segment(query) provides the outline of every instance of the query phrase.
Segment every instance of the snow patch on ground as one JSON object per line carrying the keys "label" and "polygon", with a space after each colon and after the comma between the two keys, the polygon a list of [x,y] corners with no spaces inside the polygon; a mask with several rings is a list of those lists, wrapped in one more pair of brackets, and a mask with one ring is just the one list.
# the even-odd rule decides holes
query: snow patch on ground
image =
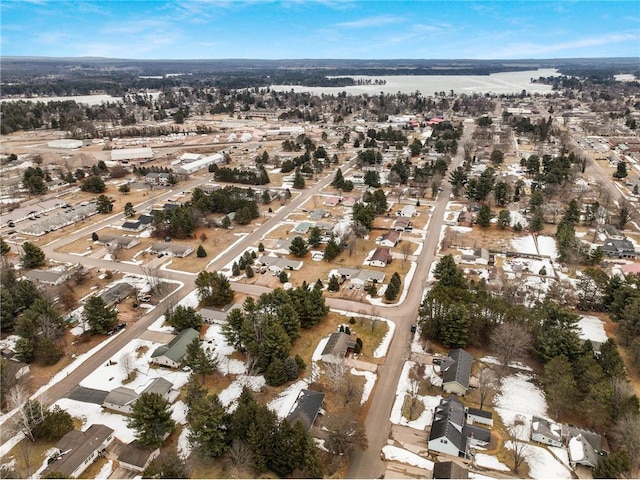
{"label": "snow patch on ground", "polygon": [[177,443],[177,448],[178,454],[181,458],[186,459],[191,452],[191,446],[188,439],[190,432],[189,426],[185,425],[182,430]]}
{"label": "snow patch on ground", "polygon": [[[525,453],[525,460],[529,466],[529,474],[531,478],[538,479],[568,479],[572,478],[571,472],[547,450],[544,448],[532,445],[527,445]],[[513,445],[511,441],[507,441],[504,446],[511,449]]]}
{"label": "snow patch on ground", "polygon": [[532,254],[536,255],[538,252],[532,235],[526,235],[528,236],[514,238],[510,241],[512,248],[517,252],[524,254]]}
{"label": "snow patch on ground", "polygon": [[309,382],[305,378],[292,384],[273,400],[268,405],[269,408],[277,414],[279,418],[285,418],[290,412],[298,396],[299,391],[308,387]]}
{"label": "snow patch on ground", "polygon": [[[484,363],[496,365],[503,365],[497,358],[490,356],[486,356],[478,360]],[[533,371],[533,369],[526,365],[519,362],[513,362],[509,363],[509,367],[512,368],[527,371]]]}
{"label": "snow patch on ground", "polygon": [[424,396],[416,395],[416,398],[424,404],[424,411],[416,420],[410,421],[402,415],[402,410],[405,400],[412,388],[409,376],[409,372],[416,362],[408,361],[404,365],[397,388],[395,401],[392,410],[390,419],[392,423],[399,425],[403,425],[423,431],[426,427],[431,425],[434,409],[440,402],[442,396]]}
{"label": "snow patch on ground", "polygon": [[543,392],[531,382],[532,376],[527,374],[519,373],[506,377],[502,381],[500,391],[496,396],[494,402],[496,412],[499,414],[506,426],[513,426],[517,421],[525,424],[528,427],[517,430],[526,438],[519,438],[527,441],[532,416],[547,417],[547,407]]}
{"label": "snow patch on ground", "polygon": [[363,392],[360,404],[364,405],[368,399],[373,388],[375,384],[377,376],[375,373],[367,371],[362,371],[352,368],[350,372],[352,375],[361,376],[365,377],[365,384],[363,388]]}
{"label": "snow patch on ground", "polygon": [[100,405],[72,400],[67,398],[63,398],[55,402],[54,404],[65,410],[72,416],[82,420],[82,425],[81,430],[84,430],[93,424],[103,424],[113,429],[115,437],[125,444],[131,443],[135,438],[135,431],[127,426],[128,417],[124,415],[104,411]]}
{"label": "snow patch on ground", "polygon": [[553,259],[557,258],[558,255],[556,247],[556,241],[554,237],[540,235],[537,238],[539,254],[548,256]]}
{"label": "snow patch on ground", "polygon": [[104,479],[108,479],[112,473],[113,471],[113,460],[108,460],[98,473],[95,478],[99,480]]}
{"label": "snow patch on ground", "polygon": [[487,454],[477,453],[475,456],[475,460],[477,465],[482,467],[500,471],[510,471],[510,468],[502,463],[495,457]]}
{"label": "snow patch on ground", "polygon": [[412,452],[392,445],[387,445],[383,447],[382,451],[387,461],[394,461],[425,469],[432,471],[434,467],[434,463]]}

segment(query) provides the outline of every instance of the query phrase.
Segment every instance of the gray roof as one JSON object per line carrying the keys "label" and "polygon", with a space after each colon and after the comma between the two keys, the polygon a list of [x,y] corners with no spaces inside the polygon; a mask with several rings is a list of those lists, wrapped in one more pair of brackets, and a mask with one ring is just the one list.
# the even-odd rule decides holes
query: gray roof
{"label": "gray roof", "polygon": [[[532,426],[532,434],[538,433],[550,439],[554,439],[560,442],[562,441],[561,434],[561,426],[544,418],[533,416],[531,424]],[[551,428],[552,424],[557,426],[558,430]]]}
{"label": "gray roof", "polygon": [[471,371],[472,361],[472,356],[462,349],[459,348],[453,349],[448,352],[448,357],[453,360],[453,365],[443,368],[443,383],[457,382],[465,388],[469,389],[469,379]]}
{"label": "gray roof", "polygon": [[102,424],[93,424],[84,432],[77,430],[73,430],[69,432],[60,439],[56,446],[61,452],[66,452],[56,460],[48,465],[43,473],[57,471],[69,476],[87,459],[89,455],[97,449],[115,430]]}
{"label": "gray roof", "polygon": [[159,394],[163,396],[165,395],[172,389],[173,385],[172,383],[164,378],[160,377],[157,377],[152,379],[150,383],[144,389],[142,393],[155,393]]}
{"label": "gray roof", "polygon": [[118,301],[133,293],[135,288],[130,284],[125,282],[121,282],[114,285],[110,287],[99,295],[106,304],[110,304]]}
{"label": "gray roof", "polygon": [[122,224],[122,228],[125,229],[137,230],[141,227],[141,222],[139,221],[126,221]]}
{"label": "gray roof", "polygon": [[152,245],[151,250],[155,252],[169,252],[176,255],[182,255],[193,248],[185,245],[177,244],[169,242],[159,242]]}
{"label": "gray roof", "polygon": [[142,469],[146,464],[150,456],[154,454],[155,450],[149,449],[142,447],[135,442],[130,442],[126,448],[121,449],[121,452],[118,457],[119,461],[127,464],[136,466]]}
{"label": "gray roof", "polygon": [[466,437],[446,418],[442,418],[433,421],[429,437],[429,441],[444,437],[445,438],[456,446],[460,452],[466,452]]}
{"label": "gray roof", "polygon": [[151,358],[154,358],[160,356],[165,356],[177,363],[180,362],[186,353],[187,347],[192,340],[199,337],[199,332],[191,328],[183,330],[170,342],[166,345],[160,346],[152,353]]}
{"label": "gray roof", "polygon": [[139,395],[132,389],[125,387],[120,386],[110,391],[104,401],[104,403],[109,403],[115,405],[124,406],[129,405],[136,401]]}
{"label": "gray roof", "polygon": [[461,428],[465,425],[465,407],[455,395],[447,398],[443,398],[440,403],[436,408],[434,414],[434,418],[438,419],[442,418],[446,418],[448,421]]}
{"label": "gray roof", "polygon": [[350,336],[343,332],[333,332],[330,336],[321,354],[322,356],[327,355],[335,355],[339,357],[346,355],[349,348],[353,348],[355,346],[355,342],[351,340]]}
{"label": "gray roof", "polygon": [[225,321],[227,316],[233,309],[237,308],[241,310],[243,309],[242,304],[237,303],[235,304],[230,304],[223,309],[211,308],[207,307],[201,308],[198,312],[206,321],[221,322]]}
{"label": "gray roof", "polygon": [[382,282],[385,277],[385,273],[380,271],[376,271],[364,269],[352,268],[339,268],[337,271],[339,275],[346,277],[350,279],[358,279],[364,282],[369,281],[373,281]]}
{"label": "gray roof", "polygon": [[580,435],[591,445],[594,450],[601,451],[602,449],[602,439],[601,435],[593,431],[583,428],[572,425],[562,424],[562,436],[567,438],[571,438]]}
{"label": "gray roof", "polygon": [[269,255],[262,255],[257,259],[257,263],[268,266],[273,266],[277,267],[281,269],[297,269],[301,267],[302,261],[293,260]]}
{"label": "gray roof", "polygon": [[478,417],[482,417],[492,419],[492,413],[488,411],[483,410],[470,407],[467,408],[467,413]]}
{"label": "gray roof", "polygon": [[131,236],[121,236],[105,234],[101,234],[98,238],[98,242],[104,244],[115,244],[120,245],[126,248],[131,244],[139,243],[139,239],[135,237]]}
{"label": "gray roof", "polygon": [[299,393],[295,403],[286,419],[293,425],[298,421],[301,421],[307,430],[310,429],[322,407],[325,394],[321,392],[306,389],[302,389]]}
{"label": "gray roof", "polygon": [[39,281],[39,282],[55,284],[56,283],[65,277],[69,276],[69,271],[40,270],[36,269],[34,270],[29,270],[25,272],[25,276],[32,280]]}
{"label": "gray roof", "polygon": [[633,244],[630,240],[625,238],[624,240],[608,239],[604,242],[603,249],[605,253],[616,254],[635,254],[635,249]]}
{"label": "gray roof", "polygon": [[462,431],[463,435],[468,438],[472,437],[477,440],[488,443],[491,441],[491,433],[488,429],[478,426],[470,424],[465,424]]}

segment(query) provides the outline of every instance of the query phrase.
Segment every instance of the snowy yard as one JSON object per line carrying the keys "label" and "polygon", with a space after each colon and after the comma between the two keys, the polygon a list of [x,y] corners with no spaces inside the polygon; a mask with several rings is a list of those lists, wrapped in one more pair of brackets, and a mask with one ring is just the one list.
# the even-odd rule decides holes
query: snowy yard
{"label": "snowy yard", "polygon": [[[434,410],[439,404],[442,398],[441,396],[428,396],[416,395],[417,399],[422,402],[424,406],[424,410],[417,419],[410,421],[402,415],[402,409],[406,397],[409,396],[412,389],[411,381],[409,377],[409,372],[416,362],[408,361],[404,364],[396,393],[396,398],[392,410],[390,419],[393,424],[407,426],[422,431],[424,431],[427,426],[431,426]],[[431,378],[432,384],[441,380],[432,369],[426,368],[425,376]]]}

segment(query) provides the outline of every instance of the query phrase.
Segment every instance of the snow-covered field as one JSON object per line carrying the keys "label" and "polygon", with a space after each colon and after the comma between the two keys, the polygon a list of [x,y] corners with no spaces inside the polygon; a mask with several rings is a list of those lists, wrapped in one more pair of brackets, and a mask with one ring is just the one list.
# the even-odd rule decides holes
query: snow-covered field
{"label": "snow-covered field", "polygon": [[525,437],[521,440],[527,440],[530,429],[532,415],[547,417],[547,407],[543,392],[529,380],[533,379],[530,374],[518,373],[514,375],[506,377],[502,380],[500,391],[496,396],[494,402],[496,412],[499,414],[506,426],[513,426],[517,422],[526,424],[527,428],[517,429]]}
{"label": "snow-covered field", "polygon": [[510,471],[510,468],[502,463],[495,457],[487,454],[477,453],[475,456],[475,460],[477,465],[482,467],[500,471]]}
{"label": "snow-covered field", "polygon": [[534,239],[532,235],[526,235],[528,236],[519,237],[511,239],[510,243],[512,248],[517,252],[525,254],[538,254]]}
{"label": "snow-covered field", "polygon": [[[568,479],[572,478],[570,470],[561,462],[557,459],[545,448],[533,445],[527,445],[524,452],[525,460],[529,466],[529,474],[531,478],[538,479]],[[512,448],[512,442],[505,442],[506,448]]]}

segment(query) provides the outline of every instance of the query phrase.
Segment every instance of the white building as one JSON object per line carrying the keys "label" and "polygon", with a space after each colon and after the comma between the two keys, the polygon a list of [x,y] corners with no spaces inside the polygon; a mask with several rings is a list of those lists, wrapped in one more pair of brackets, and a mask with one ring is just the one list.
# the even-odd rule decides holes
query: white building
{"label": "white building", "polygon": [[175,172],[179,174],[191,174],[195,172],[204,168],[208,168],[211,164],[220,164],[224,162],[224,156],[219,153],[215,153],[217,154],[210,155],[188,163],[182,163],[175,168]]}
{"label": "white building", "polygon": [[120,149],[116,149],[111,151],[111,161],[117,161],[142,160],[153,159],[153,152],[151,148],[147,147],[142,147],[140,148]]}
{"label": "white building", "polygon": [[67,139],[61,139],[55,140],[48,142],[47,146],[51,148],[66,149],[75,149],[79,148],[83,146],[83,142],[81,140]]}

